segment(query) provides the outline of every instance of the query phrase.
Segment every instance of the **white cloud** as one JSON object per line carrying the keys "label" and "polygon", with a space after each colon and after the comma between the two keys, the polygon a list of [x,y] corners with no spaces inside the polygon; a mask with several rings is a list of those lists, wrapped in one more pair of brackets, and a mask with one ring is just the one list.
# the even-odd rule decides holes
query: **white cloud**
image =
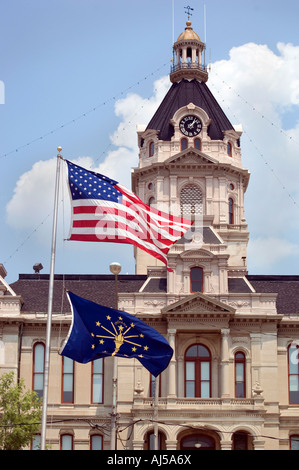
{"label": "white cloud", "polygon": [[39,161],[34,164],[32,169],[23,174],[19,179],[14,190],[14,195],[7,205],[7,222],[12,226],[19,229],[23,229],[34,228],[38,222],[42,222],[53,207],[54,195],[53,181],[55,181],[55,169],[56,159],[52,159],[47,161]]}

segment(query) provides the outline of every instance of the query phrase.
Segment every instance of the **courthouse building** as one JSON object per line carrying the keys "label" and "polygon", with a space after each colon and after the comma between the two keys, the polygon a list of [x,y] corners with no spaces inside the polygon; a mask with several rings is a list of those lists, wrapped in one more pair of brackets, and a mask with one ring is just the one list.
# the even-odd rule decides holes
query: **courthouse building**
{"label": "courthouse building", "polygon": [[[255,276],[247,272],[247,247],[249,236],[244,207],[244,195],[249,183],[249,171],[241,166],[241,128],[233,126],[207,86],[208,72],[204,62],[204,45],[188,20],[186,27],[173,46],[173,61],[170,75],[171,87],[147,126],[138,126],[139,166],[132,170],[132,189],[144,202],[170,212],[175,211],[195,220],[193,228],[171,248],[168,258],[171,271],[145,252],[135,248],[136,274],[118,276],[119,308],[140,318],[165,336],[174,350],[170,365],[160,376],[158,399],[154,398],[155,378],[135,359],[118,358],[117,419],[117,448],[135,450],[153,448],[154,422],[158,422],[159,449],[270,450],[299,449],[299,374],[297,349],[299,344],[299,276]],[[99,359],[84,366],[58,354],[67,335],[71,322],[70,308],[65,292],[69,290],[80,296],[109,307],[115,307],[115,280],[113,275],[61,275],[55,274],[50,357],[47,444],[51,449],[109,449],[112,402],[112,358]],[[0,264],[0,372],[15,371],[16,375],[24,379],[27,387],[43,393],[44,366],[49,276],[40,272],[20,275],[18,280],[10,285],[5,282],[6,269]],[[32,447],[39,443],[37,435]]]}

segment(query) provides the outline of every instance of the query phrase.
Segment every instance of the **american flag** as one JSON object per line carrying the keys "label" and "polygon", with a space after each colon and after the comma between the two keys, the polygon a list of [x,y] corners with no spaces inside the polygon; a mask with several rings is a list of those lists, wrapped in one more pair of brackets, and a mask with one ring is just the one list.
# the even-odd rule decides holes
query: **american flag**
{"label": "american flag", "polygon": [[72,212],[71,231],[69,240],[82,241],[123,243],[134,245],[167,264],[167,254],[171,246],[185,234],[193,222],[158,210],[145,204],[140,198],[113,179],[86,169],[66,160],[68,167],[68,180],[72,203]]}

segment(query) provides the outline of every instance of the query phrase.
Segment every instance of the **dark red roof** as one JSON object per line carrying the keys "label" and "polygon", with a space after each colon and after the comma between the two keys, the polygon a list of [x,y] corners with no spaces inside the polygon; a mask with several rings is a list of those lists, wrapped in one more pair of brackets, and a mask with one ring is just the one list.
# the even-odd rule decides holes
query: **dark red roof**
{"label": "dark red roof", "polygon": [[159,139],[165,141],[170,141],[174,133],[173,125],[169,124],[175,112],[182,107],[192,103],[205,111],[211,119],[211,123],[208,130],[209,137],[213,140],[223,140],[223,130],[232,130],[233,127],[220,106],[205,83],[194,79],[190,81],[183,79],[181,82],[174,83],[166,95],[158,109],[149,123],[147,129],[160,130]]}

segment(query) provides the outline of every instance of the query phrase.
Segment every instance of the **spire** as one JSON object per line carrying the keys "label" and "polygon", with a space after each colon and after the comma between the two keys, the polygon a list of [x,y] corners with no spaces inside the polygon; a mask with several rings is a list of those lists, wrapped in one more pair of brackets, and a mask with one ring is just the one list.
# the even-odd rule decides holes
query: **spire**
{"label": "spire", "polygon": [[173,64],[171,69],[170,78],[172,83],[178,82],[185,78],[189,80],[196,79],[205,82],[208,80],[208,73],[204,61],[203,53],[205,50],[205,44],[201,41],[199,36],[193,29],[191,25],[192,24],[188,15],[185,31],[180,34],[173,46]]}

